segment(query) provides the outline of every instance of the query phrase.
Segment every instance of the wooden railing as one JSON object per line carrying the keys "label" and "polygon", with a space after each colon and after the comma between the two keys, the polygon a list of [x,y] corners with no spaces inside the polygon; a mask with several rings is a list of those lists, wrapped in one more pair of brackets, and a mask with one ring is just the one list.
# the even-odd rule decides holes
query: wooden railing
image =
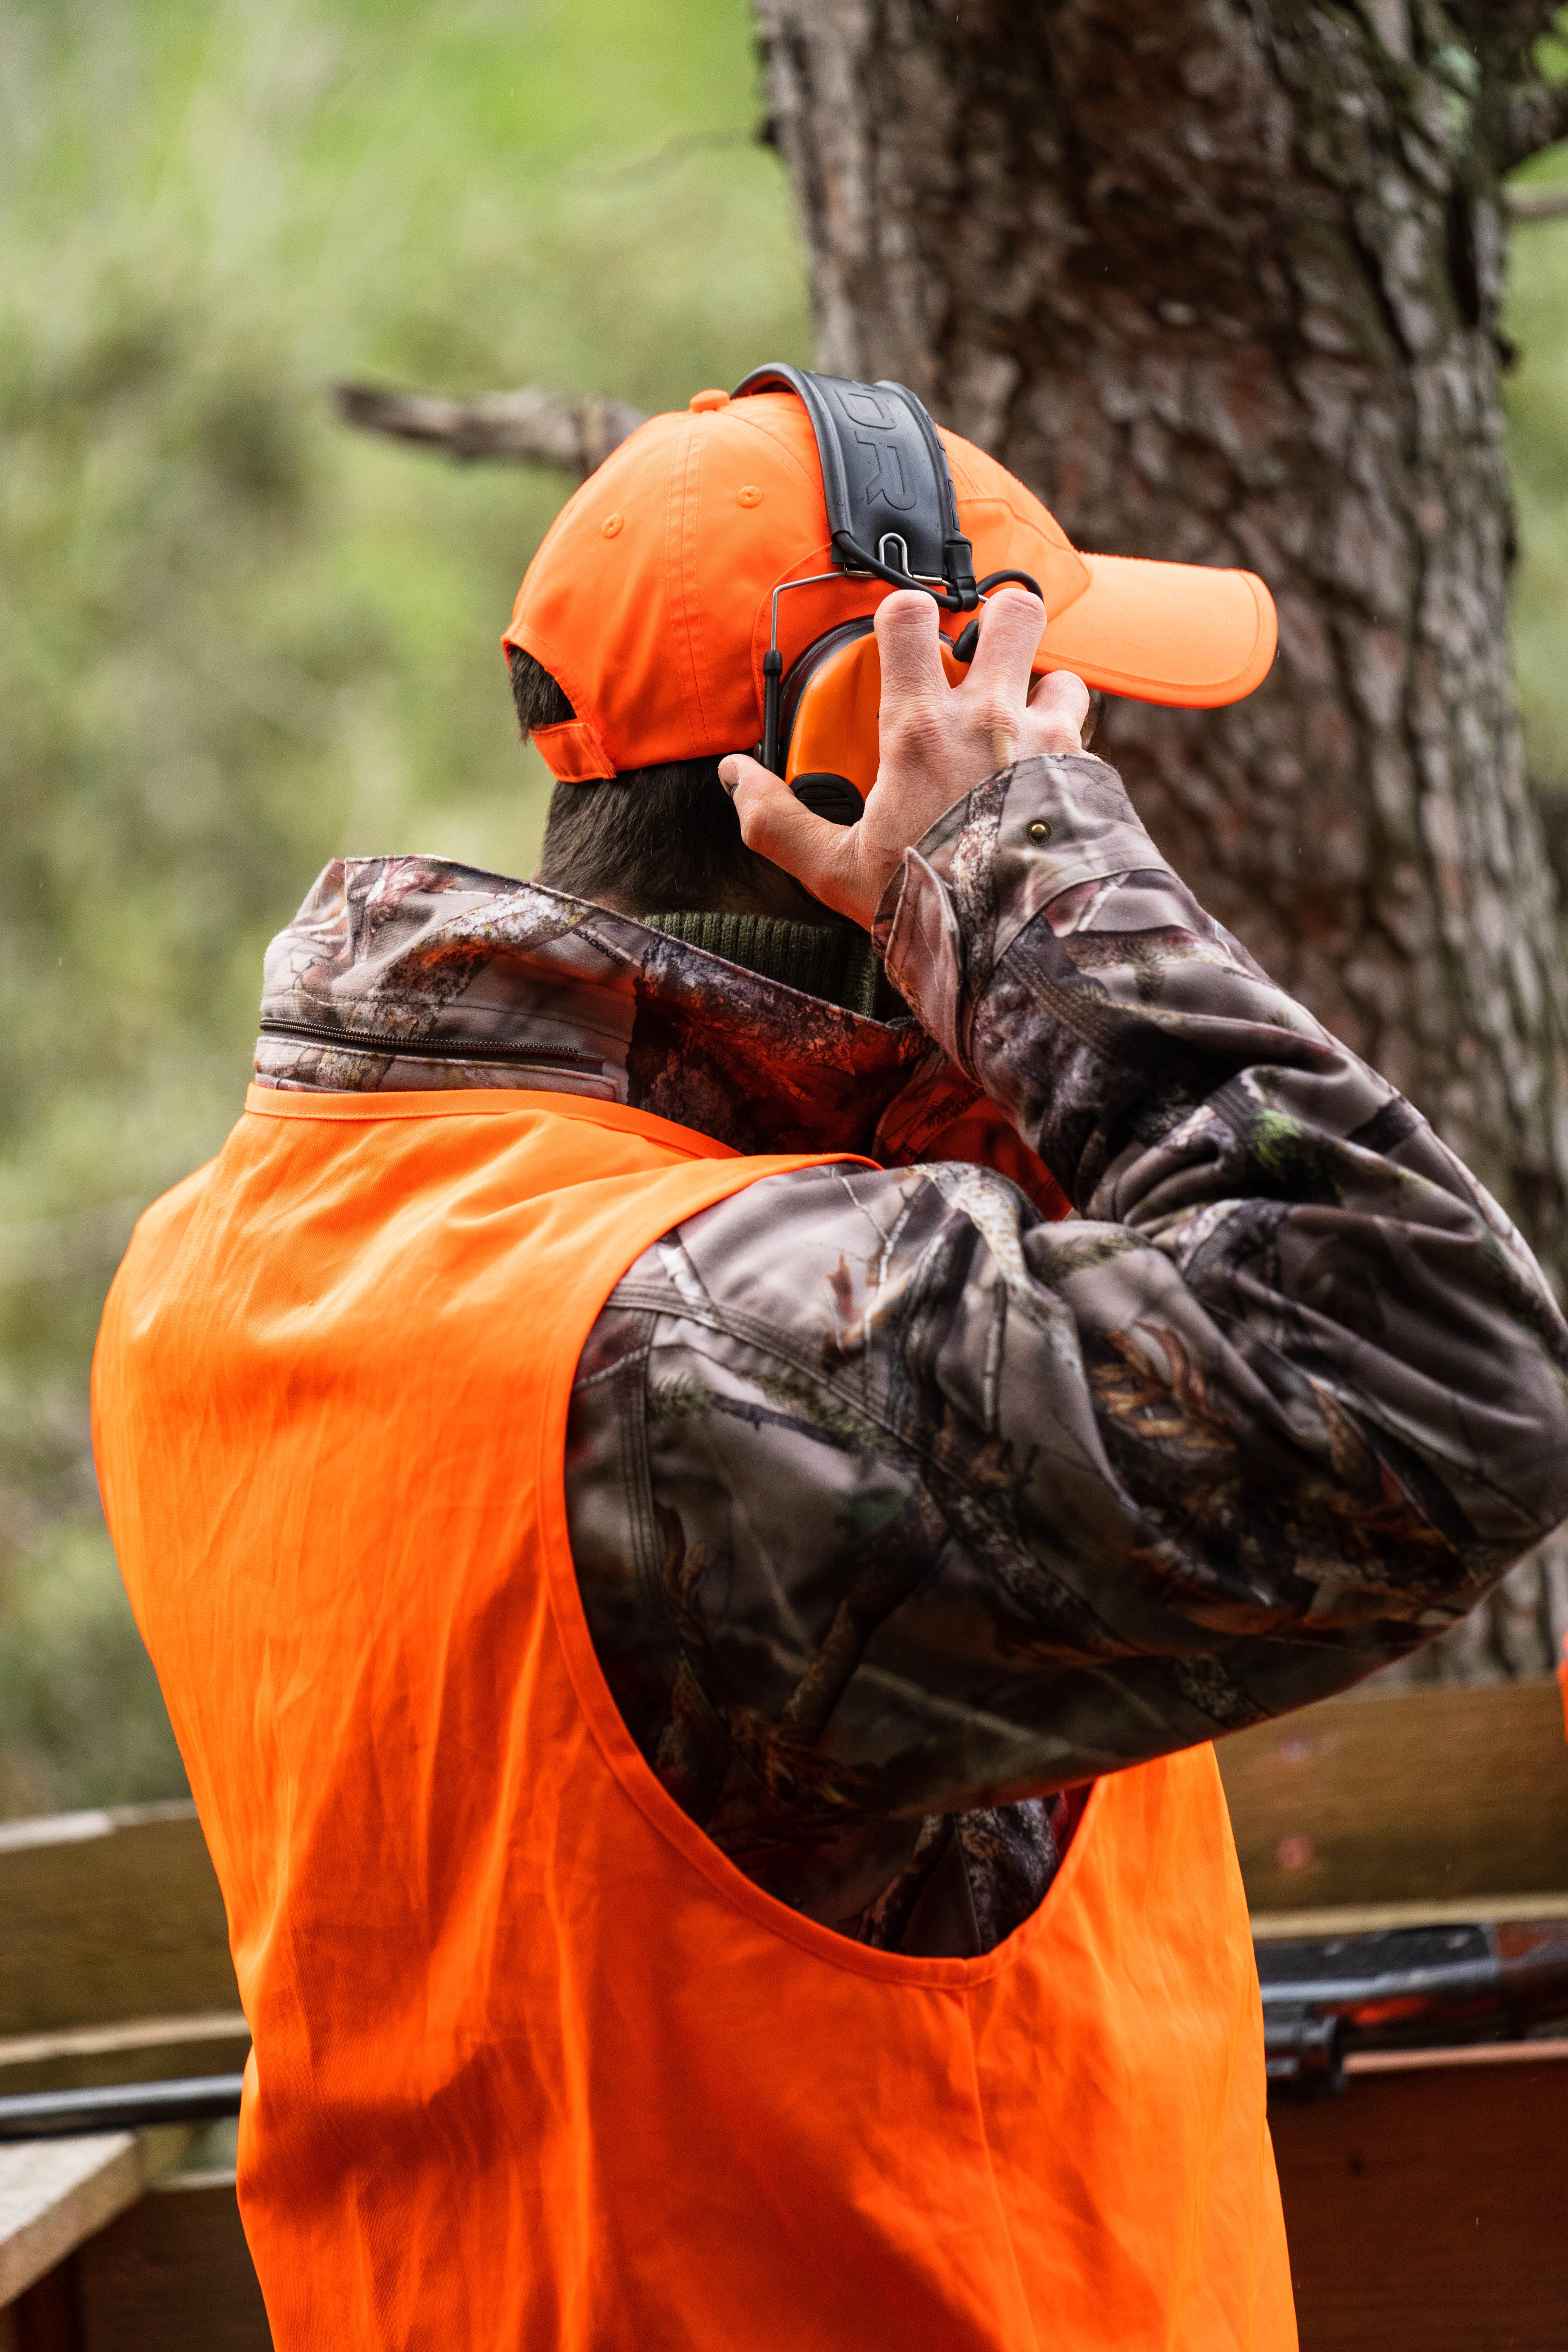
{"label": "wooden railing", "polygon": [[[1568,2037],[1456,2048],[1352,2053],[1343,2096],[1278,2112],[1272,2119],[1304,2352],[1558,2352],[1568,2346],[1568,2232],[1561,2197],[1568,2126]],[[1568,1916],[1568,1749],[1558,1684],[1542,1681],[1478,1688],[1437,1686],[1341,1698],[1222,1743],[1218,1750],[1258,1936],[1346,1933],[1429,1922]]]}
{"label": "wooden railing", "polygon": [[[193,1806],[181,1802],[0,1825],[0,2094],[222,2072],[242,2066],[250,2043],[229,1958],[222,1904]],[[271,2339],[240,2226],[231,2167],[182,2169],[202,2145],[195,2128],[173,2126],[0,2147],[0,2347],[9,2352],[266,2352]]]}
{"label": "wooden railing", "polygon": [[[1568,2036],[1453,2051],[1366,2051],[1352,2057],[1343,2096],[1278,2113],[1274,2126],[1305,2352],[1563,2352],[1568,2342],[1568,2234],[1560,2200],[1568,2120]],[[1555,1683],[1404,1690],[1338,1700],[1223,1743],[1219,1755],[1259,1937],[1439,1920],[1568,1916],[1568,1749]],[[0,2094],[232,2071],[247,2049],[216,1883],[192,1808],[168,1804],[0,1827]],[[269,2338],[226,2168],[188,2170],[195,2132],[173,2128],[0,2147],[0,2352],[267,2352]]]}

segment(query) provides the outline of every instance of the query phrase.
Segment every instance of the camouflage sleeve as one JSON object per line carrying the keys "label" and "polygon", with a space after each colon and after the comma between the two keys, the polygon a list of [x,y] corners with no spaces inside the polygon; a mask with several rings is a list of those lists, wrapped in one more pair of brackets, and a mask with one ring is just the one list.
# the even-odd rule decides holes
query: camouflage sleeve
{"label": "camouflage sleeve", "polygon": [[1568,1507],[1568,1332],[1523,1242],[1413,1109],[1267,979],[1162,862],[1110,769],[1089,756],[1024,762],[967,796],[909,855],[878,919],[889,972],[931,1032],[1047,1163],[1079,1214],[1048,1223],[1006,1179],[972,1164],[809,1171],[763,1181],[666,1236],[619,1285],[581,1361],[567,1472],[574,1547],[598,1650],[634,1735],[687,1810],[786,1899],[795,1844],[833,1822],[860,1825],[839,1908],[889,1879],[930,1816],[973,1815],[1004,1841],[1033,1800],[1338,1691],[1453,1622]]}

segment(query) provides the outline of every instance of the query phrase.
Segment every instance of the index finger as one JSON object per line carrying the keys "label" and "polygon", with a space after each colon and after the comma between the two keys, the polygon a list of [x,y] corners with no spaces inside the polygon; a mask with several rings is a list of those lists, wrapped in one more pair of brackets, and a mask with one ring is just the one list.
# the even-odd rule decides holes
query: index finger
{"label": "index finger", "polygon": [[972,686],[982,696],[1022,707],[1027,699],[1030,683],[1030,666],[1046,626],[1047,614],[1040,599],[1019,587],[1000,589],[988,599],[980,619],[977,647],[961,693]]}

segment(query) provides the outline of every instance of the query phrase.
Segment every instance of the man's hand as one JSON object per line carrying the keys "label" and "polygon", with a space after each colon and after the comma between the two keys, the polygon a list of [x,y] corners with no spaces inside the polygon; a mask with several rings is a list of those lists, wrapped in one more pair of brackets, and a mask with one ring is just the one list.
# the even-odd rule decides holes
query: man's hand
{"label": "man's hand", "polygon": [[950,688],[941,661],[936,604],[919,591],[895,591],[877,610],[875,624],[881,669],[879,774],[854,826],[837,826],[803,807],[784,782],[742,753],[722,760],[719,774],[734,800],[746,845],[792,875],[819,901],[869,929],[882,896],[909,846],[968,791],[1011,762],[1044,753],[1078,751],[1090,700],[1086,687],[1069,672],[1050,673],[1030,689],[1030,664],[1047,620],[1040,600],[1021,590],[1003,590],[984,607],[975,656],[962,684]]}

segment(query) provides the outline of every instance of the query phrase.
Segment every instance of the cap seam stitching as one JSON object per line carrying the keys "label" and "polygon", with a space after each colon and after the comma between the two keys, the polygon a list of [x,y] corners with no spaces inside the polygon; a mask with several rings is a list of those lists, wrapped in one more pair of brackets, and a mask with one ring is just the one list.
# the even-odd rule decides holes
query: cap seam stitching
{"label": "cap seam stitching", "polygon": [[700,505],[700,480],[708,438],[700,423],[690,436],[686,463],[687,487],[682,520],[682,551],[683,593],[689,611],[689,632],[692,661],[693,685],[701,722],[700,740],[709,754],[732,747],[715,744],[717,709],[698,581]]}
{"label": "cap seam stitching", "polygon": [[698,436],[692,430],[681,462],[672,470],[668,497],[666,530],[667,565],[677,590],[675,666],[689,734],[694,741],[706,742],[697,677],[690,583],[687,574],[686,544],[686,516],[689,498],[690,445]]}

